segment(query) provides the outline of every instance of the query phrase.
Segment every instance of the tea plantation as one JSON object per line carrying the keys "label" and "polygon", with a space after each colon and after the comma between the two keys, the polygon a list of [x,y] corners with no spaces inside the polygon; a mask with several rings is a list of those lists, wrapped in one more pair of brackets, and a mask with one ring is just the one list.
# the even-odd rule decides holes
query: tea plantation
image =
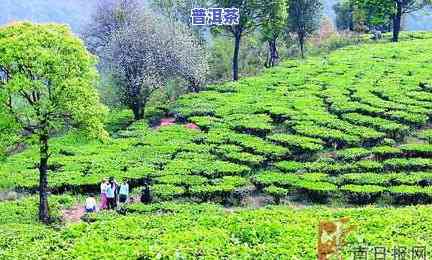
{"label": "tea plantation", "polygon": [[[73,199],[64,194],[89,194],[98,192],[103,177],[129,178],[136,192],[144,182],[150,182],[155,203],[150,205],[131,204],[125,217],[110,212],[91,216],[89,222],[54,228],[36,224],[35,201],[32,197],[15,202],[0,202],[0,259],[87,259],[115,257],[119,259],[175,258],[314,259],[316,255],[317,228],[319,220],[349,216],[358,229],[348,237],[348,242],[380,246],[429,246],[429,255],[432,244],[432,208],[427,205],[432,202],[432,33],[407,34],[400,43],[376,43],[347,47],[321,57],[287,61],[259,76],[246,78],[237,82],[209,86],[205,91],[183,96],[172,106],[160,108],[154,106],[150,114],[176,117],[177,124],[151,128],[147,120],[132,122],[132,115],[126,111],[113,112],[107,126],[113,138],[106,144],[90,140],[76,132],[53,139],[49,179],[52,203],[68,206]],[[38,184],[37,147],[31,146],[8,158],[0,166],[0,190],[35,192]],[[261,197],[272,198],[274,204],[294,203],[300,207],[276,205],[258,209],[238,208],[246,198]],[[188,129],[186,123],[196,124],[200,129]],[[106,243],[107,235],[113,242]],[[228,210],[222,206],[235,206]]]}
{"label": "tea plantation", "polygon": [[[276,206],[257,209],[235,209],[228,211],[220,206],[204,203],[200,204],[180,203],[165,203],[151,205],[135,204],[130,206],[128,215],[124,216],[108,213],[90,216],[91,224],[85,223],[74,224],[64,227],[47,227],[27,220],[36,214],[36,208],[22,212],[20,217],[15,217],[15,223],[1,223],[0,244],[0,258],[9,259],[171,259],[316,259],[317,224],[320,219],[334,219],[344,216],[350,216],[353,223],[357,226],[354,232],[348,237],[343,259],[351,259],[353,250],[360,245],[371,248],[380,246],[388,248],[390,254],[393,247],[404,247],[408,248],[429,246],[432,242],[432,234],[430,223],[431,208],[423,206],[400,208],[369,208],[333,209],[325,207],[295,208]],[[32,200],[19,203],[1,203],[0,217],[7,218],[21,207],[32,205]]]}

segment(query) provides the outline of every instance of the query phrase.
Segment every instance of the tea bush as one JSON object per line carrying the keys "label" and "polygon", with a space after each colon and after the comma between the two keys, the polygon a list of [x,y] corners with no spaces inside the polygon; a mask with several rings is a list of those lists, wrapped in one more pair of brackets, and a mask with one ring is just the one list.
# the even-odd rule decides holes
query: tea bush
{"label": "tea bush", "polygon": [[[78,223],[55,229],[39,225],[17,224],[1,224],[0,243],[0,259],[51,259],[96,258],[102,257],[122,259],[139,258],[265,258],[279,257],[286,259],[298,258],[305,259],[316,259],[317,228],[320,220],[336,220],[342,217],[350,217],[349,225],[355,225],[356,229],[347,235],[347,245],[342,249],[343,257],[348,259],[353,256],[352,249],[361,245],[384,246],[389,250],[395,246],[403,246],[409,248],[416,246],[427,246],[431,243],[432,234],[429,228],[431,211],[430,207],[422,206],[399,208],[376,208],[372,207],[335,209],[321,206],[306,207],[302,209],[284,206],[271,206],[259,209],[238,209],[228,211],[219,206],[211,204],[176,203],[146,204],[134,204],[128,207],[127,215],[103,214],[96,217],[93,223]],[[426,247],[427,253],[431,253],[430,248]],[[107,244],[106,237],[110,238]]]}
{"label": "tea bush", "polygon": [[[53,153],[50,159],[49,184],[52,192],[59,194],[68,191],[79,193],[93,193],[98,191],[100,182],[104,177],[129,178],[132,189],[149,181],[161,200],[172,200],[178,195],[189,198],[225,200],[239,190],[250,188],[251,182],[261,191],[273,186],[277,188],[289,188],[290,193],[312,199],[318,196],[328,197],[329,193],[349,194],[340,188],[345,185],[376,185],[388,188],[402,185],[426,188],[432,186],[426,174],[432,167],[429,144],[421,144],[420,140],[429,141],[428,123],[432,101],[430,50],[432,38],[424,33],[410,34],[398,44],[371,44],[345,47],[321,57],[310,57],[305,61],[289,60],[257,76],[245,78],[239,81],[212,85],[200,92],[183,95],[170,108],[149,107],[149,118],[132,123],[130,111],[113,110],[105,124],[112,137],[107,143],[94,142],[78,132],[52,138],[51,145]],[[0,165],[0,189],[12,189],[35,192],[38,184],[37,168],[38,149],[30,142],[27,147],[8,156]],[[175,125],[157,126],[161,116],[169,116],[175,119]],[[195,123],[199,129],[189,129],[185,123]],[[278,173],[271,180],[264,172]]]}

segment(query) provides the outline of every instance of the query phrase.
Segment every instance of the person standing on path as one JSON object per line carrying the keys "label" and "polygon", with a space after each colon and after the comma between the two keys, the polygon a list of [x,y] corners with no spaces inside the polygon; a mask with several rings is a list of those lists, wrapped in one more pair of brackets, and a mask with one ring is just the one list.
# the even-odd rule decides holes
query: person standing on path
{"label": "person standing on path", "polygon": [[108,182],[107,178],[104,178],[101,183],[100,187],[101,191],[100,207],[101,211],[102,209],[106,209],[108,207],[107,190],[108,186]]}
{"label": "person standing on path", "polygon": [[122,184],[121,182],[119,193],[119,202],[122,204],[127,203],[129,196],[129,185],[126,178],[125,177]]}
{"label": "person standing on path", "polygon": [[113,180],[115,179],[111,177],[108,183],[107,188],[107,195],[108,205],[108,209],[116,209],[117,205],[116,200],[116,195],[117,183]]}

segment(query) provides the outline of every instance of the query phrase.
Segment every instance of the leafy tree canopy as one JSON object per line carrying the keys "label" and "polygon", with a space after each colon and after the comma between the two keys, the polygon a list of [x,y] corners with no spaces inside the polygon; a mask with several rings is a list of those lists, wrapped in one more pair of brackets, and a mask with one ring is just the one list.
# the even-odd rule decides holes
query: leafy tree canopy
{"label": "leafy tree canopy", "polygon": [[76,127],[86,130],[92,136],[105,138],[107,134],[103,129],[103,119],[107,108],[99,103],[99,98],[94,85],[99,76],[95,68],[96,60],[84,47],[82,42],[70,32],[69,27],[62,25],[48,24],[15,23],[0,29],[0,99],[0,131],[13,125],[18,126],[28,134],[39,134],[47,128],[50,132],[63,129],[67,127]]}
{"label": "leafy tree canopy", "polygon": [[397,43],[399,34],[401,27],[402,16],[406,14],[414,12],[424,8],[427,6],[431,5],[432,1],[430,0],[353,0],[355,6],[359,8],[363,13],[368,23],[374,26],[381,26],[386,24],[390,20],[393,26],[393,41]]}
{"label": "leafy tree canopy", "polygon": [[288,1],[284,0],[278,0],[274,1],[269,1],[263,10],[264,14],[261,20],[261,25],[262,29],[261,31],[264,42],[265,41],[271,40],[283,33],[283,31],[286,25],[286,21],[288,16],[287,9],[288,11]]}
{"label": "leafy tree canopy", "polygon": [[[99,101],[99,97],[94,87],[98,76],[95,66],[96,60],[85,48],[83,43],[71,33],[69,27],[61,25],[48,24],[15,23],[0,29],[0,112],[0,127],[11,125],[16,129],[22,130],[22,136],[35,136],[39,137],[40,155],[39,171],[40,175],[39,188],[40,201],[39,210],[39,219],[46,224],[51,221],[48,203],[48,161],[50,156],[49,149],[49,138],[53,133],[73,127],[85,130],[92,137],[98,137],[104,139],[108,137],[103,125],[106,109]],[[6,142],[1,141],[1,145],[6,146],[10,143],[8,138]]]}

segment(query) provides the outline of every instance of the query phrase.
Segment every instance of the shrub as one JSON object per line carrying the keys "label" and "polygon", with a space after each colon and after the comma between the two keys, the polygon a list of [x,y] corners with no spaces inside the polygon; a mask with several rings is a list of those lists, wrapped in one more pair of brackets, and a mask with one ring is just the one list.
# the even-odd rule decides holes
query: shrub
{"label": "shrub", "polygon": [[240,146],[244,148],[246,152],[256,153],[256,154],[265,156],[266,158],[273,159],[282,158],[290,154],[290,152],[287,148],[269,143],[258,137],[248,135],[244,134],[240,134],[233,132],[225,130],[221,130],[217,129],[217,130],[210,131],[205,141],[209,143],[226,144],[235,144]]}
{"label": "shrub", "polygon": [[262,137],[269,133],[272,128],[273,128],[271,124],[272,120],[268,115],[262,114],[235,114],[224,117],[224,120],[234,129],[240,132],[248,133],[257,135]]}
{"label": "shrub", "polygon": [[337,187],[333,184],[327,182],[319,181],[314,180],[313,178],[308,180],[308,174],[287,174],[275,172],[266,171],[260,173],[254,177],[254,181],[259,187],[266,186],[270,186],[275,185],[279,187],[288,188],[294,189],[303,194],[309,199],[319,202],[326,202],[331,194],[331,193],[336,191]]}
{"label": "shrub", "polygon": [[372,152],[364,148],[358,147],[360,148],[350,148],[342,150],[337,151],[336,153],[336,157],[341,160],[348,161],[352,161],[361,159],[370,155],[371,153]]}
{"label": "shrub", "polygon": [[285,197],[288,193],[288,190],[283,188],[277,187],[273,185],[270,186],[265,188],[264,191],[266,193],[274,197],[275,199],[275,201],[278,205],[280,202],[281,198]]}
{"label": "shrub", "polygon": [[426,129],[428,130],[424,130],[417,133],[417,137],[421,139],[425,140],[429,143],[432,143],[432,129]]}
{"label": "shrub", "polygon": [[321,127],[309,122],[301,122],[292,127],[297,133],[308,136],[322,139],[329,143],[337,146],[338,147],[348,145],[352,145],[357,144],[361,141],[358,137],[346,134],[342,131],[325,127]]}
{"label": "shrub", "polygon": [[353,185],[349,184],[351,185],[346,185],[341,187],[341,189],[346,195],[349,200],[350,201],[357,204],[366,204],[375,202],[382,192],[383,192],[387,189],[385,188],[380,186],[374,185]]}
{"label": "shrub", "polygon": [[402,111],[392,111],[387,113],[391,119],[395,119],[403,123],[407,124],[411,124],[415,126],[421,126],[427,123],[428,119],[428,117],[426,114],[422,114],[417,112],[411,112],[413,113]]}
{"label": "shrub", "polygon": [[424,188],[417,186],[412,186],[403,185],[399,186],[389,187],[389,191],[392,195],[394,199],[394,202],[398,204],[410,204],[431,203],[432,201],[432,190],[430,187]]}
{"label": "shrub", "polygon": [[401,145],[400,148],[405,154],[406,156],[413,157],[432,157],[432,145],[430,144],[404,144],[406,145]]}
{"label": "shrub", "polygon": [[418,158],[411,158],[407,159],[403,158],[393,158],[395,159],[390,159],[383,162],[385,170],[396,171],[403,171],[401,170],[412,171],[423,170],[430,169],[432,166],[432,160],[430,159]]}
{"label": "shrub", "polygon": [[294,183],[298,182],[300,179],[298,174],[286,174],[278,172],[266,171],[264,171],[259,173],[253,177],[253,182],[259,187],[261,187],[275,185],[283,187],[289,187]]}
{"label": "shrub", "polygon": [[207,183],[208,183],[208,179],[204,177],[200,176],[192,175],[166,175],[168,176],[164,176],[156,178],[155,177],[155,182],[158,183],[165,184],[169,184],[179,186],[189,187],[190,186],[201,185]]}
{"label": "shrub", "polygon": [[215,147],[212,151],[224,160],[226,160],[239,164],[245,164],[251,167],[258,167],[266,160],[263,156],[251,154],[250,153],[242,152],[242,148],[238,146],[232,145],[220,145],[222,146]]}
{"label": "shrub", "polygon": [[172,199],[181,197],[185,192],[185,189],[181,187],[169,184],[154,184],[156,185],[152,185],[150,189],[153,196],[154,197],[159,200],[172,200]]}
{"label": "shrub", "polygon": [[374,117],[360,114],[356,113],[349,113],[341,115],[342,117],[352,123],[357,124],[373,127],[381,131],[389,133],[394,137],[396,137],[400,135],[405,134],[409,131],[409,127],[395,122],[390,120],[385,119],[378,117]]}
{"label": "shrub", "polygon": [[304,169],[304,164],[300,162],[294,161],[283,161],[275,163],[276,167],[285,172],[295,172]]}
{"label": "shrub", "polygon": [[204,130],[209,130],[210,128],[223,127],[224,127],[224,124],[222,119],[210,116],[194,116],[188,118],[190,122],[194,123]]}
{"label": "shrub", "polygon": [[362,160],[356,163],[355,162],[355,166],[358,170],[356,171],[361,172],[365,172],[374,171],[379,172],[383,170],[383,165],[379,162],[371,160]]}
{"label": "shrub", "polygon": [[202,201],[206,201],[210,200],[215,201],[221,201],[226,203],[228,199],[233,193],[237,188],[243,187],[249,185],[248,179],[236,176],[226,176],[221,179],[217,180],[212,183],[207,185],[201,185],[191,186],[190,192],[192,196],[198,198]]}
{"label": "shrub", "polygon": [[307,195],[307,197],[313,201],[323,203],[327,203],[331,195],[332,196],[337,190],[337,188],[334,184],[326,182],[322,182],[308,181],[304,180],[297,183],[296,183],[295,187],[301,190],[299,191],[302,192]]}
{"label": "shrub", "polygon": [[323,141],[319,139],[315,138],[305,137],[300,135],[280,134],[276,134],[269,136],[268,139],[284,145],[286,145],[291,148],[295,148],[299,153],[302,152],[315,152],[319,151],[323,149]]}
{"label": "shrub", "polygon": [[387,159],[401,155],[401,151],[399,148],[390,146],[376,146],[378,147],[373,147],[371,150],[372,152],[378,160],[383,160]]}

